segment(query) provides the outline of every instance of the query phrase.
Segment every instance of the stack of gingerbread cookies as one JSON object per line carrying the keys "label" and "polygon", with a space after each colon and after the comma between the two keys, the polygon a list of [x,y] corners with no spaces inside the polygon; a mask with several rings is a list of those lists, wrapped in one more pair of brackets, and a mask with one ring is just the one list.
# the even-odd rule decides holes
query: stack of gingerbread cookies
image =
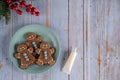
{"label": "stack of gingerbread cookies", "polygon": [[37,35],[36,33],[30,32],[32,33],[28,33],[26,37],[26,41],[25,42],[18,45],[17,48],[17,53],[14,54],[15,58],[20,59],[20,68],[23,69],[27,69],[30,64],[35,64],[41,66],[45,65],[46,64],[50,65],[50,66],[55,64],[55,60],[53,59],[53,55],[55,52],[55,48],[51,47],[49,43],[47,42],[42,41],[43,39],[41,35]]}

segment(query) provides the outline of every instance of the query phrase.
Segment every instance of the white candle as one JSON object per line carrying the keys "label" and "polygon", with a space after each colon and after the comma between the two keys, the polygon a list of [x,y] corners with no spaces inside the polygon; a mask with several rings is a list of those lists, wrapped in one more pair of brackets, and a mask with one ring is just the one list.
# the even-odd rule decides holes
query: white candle
{"label": "white candle", "polygon": [[64,66],[62,70],[64,73],[70,74],[74,61],[77,53],[76,51],[77,49],[76,47],[70,54],[70,55]]}

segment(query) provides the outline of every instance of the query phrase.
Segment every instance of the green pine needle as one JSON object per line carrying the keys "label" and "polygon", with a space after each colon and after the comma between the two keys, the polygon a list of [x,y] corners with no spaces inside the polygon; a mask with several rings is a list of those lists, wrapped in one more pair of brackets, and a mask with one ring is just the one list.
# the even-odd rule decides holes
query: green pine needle
{"label": "green pine needle", "polygon": [[[2,17],[5,17],[6,23],[7,25],[9,23],[10,17],[10,11],[9,6],[6,2],[6,0],[0,0],[0,19],[1,21]],[[11,1],[15,1],[17,0],[13,0]]]}

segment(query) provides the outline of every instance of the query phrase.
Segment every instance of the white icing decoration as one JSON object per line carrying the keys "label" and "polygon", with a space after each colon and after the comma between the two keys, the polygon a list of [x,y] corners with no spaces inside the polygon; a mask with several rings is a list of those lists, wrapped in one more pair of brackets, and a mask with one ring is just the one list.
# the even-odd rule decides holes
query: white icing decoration
{"label": "white icing decoration", "polygon": [[28,54],[24,53],[22,54],[25,56]]}
{"label": "white icing decoration", "polygon": [[33,45],[36,50],[37,46],[35,42],[32,42]]}
{"label": "white icing decoration", "polygon": [[48,52],[44,51],[44,58],[47,59],[47,53]]}
{"label": "white icing decoration", "polygon": [[29,58],[27,58],[26,61],[29,61]]}

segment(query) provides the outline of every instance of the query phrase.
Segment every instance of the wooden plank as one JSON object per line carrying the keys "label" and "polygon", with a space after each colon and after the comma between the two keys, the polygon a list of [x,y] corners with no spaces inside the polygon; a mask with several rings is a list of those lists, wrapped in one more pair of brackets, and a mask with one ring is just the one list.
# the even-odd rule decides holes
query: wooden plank
{"label": "wooden plank", "polygon": [[11,32],[10,31],[10,27],[6,26],[4,20],[5,19],[3,19],[0,24],[0,65],[1,63],[0,72],[0,78],[1,80],[5,80],[12,79],[12,63],[11,63],[9,58],[8,49],[10,37]]}
{"label": "wooden plank", "polygon": [[77,53],[78,53],[73,66],[71,73],[69,76],[69,80],[81,80],[85,79],[83,77],[83,31],[84,33],[83,28],[83,7],[84,3],[83,5],[83,0],[69,0],[69,30],[68,28],[69,36],[69,52],[71,52],[71,49],[76,47],[78,48]]}
{"label": "wooden plank", "polygon": [[56,64],[51,70],[51,78],[49,79],[54,80],[68,80],[68,75],[63,73],[62,71],[61,73],[61,68],[62,68],[64,63],[64,59],[68,56],[65,55],[68,55],[68,0],[51,0],[50,4],[51,8],[50,13],[50,27],[53,32],[57,35],[61,46],[61,50],[60,55]]}
{"label": "wooden plank", "polygon": [[90,27],[90,18],[89,20],[90,16],[89,17],[90,13],[90,8],[89,10],[90,6],[90,0],[84,0],[84,80],[89,80],[90,78],[89,74],[90,76],[89,70],[90,72],[89,60],[90,62],[90,58],[89,55],[90,57],[89,50],[89,39],[90,35],[89,37],[90,33],[89,29]]}
{"label": "wooden plank", "polygon": [[119,52],[120,44],[119,46],[120,37],[119,33],[120,27],[119,28],[120,23],[119,22],[120,18],[119,13],[120,6],[119,5],[119,0],[113,0],[115,1],[107,0],[91,0],[90,2],[90,6],[85,7],[85,11],[86,9],[90,15],[87,17],[89,17],[88,19],[84,13],[84,25],[86,25],[87,25],[86,23],[88,23],[88,26],[89,27],[85,26],[84,32],[85,36],[85,40],[84,44],[85,48],[85,62],[86,60],[85,67],[86,65],[85,72],[85,80],[119,80],[120,76],[119,78],[120,73],[119,70],[120,70],[119,65],[120,67],[120,57]]}
{"label": "wooden plank", "polygon": [[[118,15],[120,11],[119,12],[120,8],[120,4],[119,6],[120,1],[118,0],[114,0],[114,2],[110,1],[105,2],[105,7],[107,7],[106,16],[107,14],[107,20],[103,20],[105,21],[105,25],[107,26],[106,33],[106,43],[105,41],[106,49],[105,47],[106,51],[106,54],[107,60],[104,62],[107,63],[102,65],[105,67],[104,75],[106,76],[101,75],[102,78],[100,79],[104,78],[103,79],[105,78],[107,80],[107,79],[111,80],[115,79],[113,80],[119,80],[120,78],[119,74],[120,75],[119,69],[120,71],[120,53],[119,55],[120,49],[119,51],[120,47],[120,43],[119,45],[120,41],[119,43],[120,39],[120,29],[119,25],[120,25],[119,21],[120,19],[120,15]],[[102,71],[101,72],[102,74]]]}

